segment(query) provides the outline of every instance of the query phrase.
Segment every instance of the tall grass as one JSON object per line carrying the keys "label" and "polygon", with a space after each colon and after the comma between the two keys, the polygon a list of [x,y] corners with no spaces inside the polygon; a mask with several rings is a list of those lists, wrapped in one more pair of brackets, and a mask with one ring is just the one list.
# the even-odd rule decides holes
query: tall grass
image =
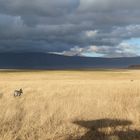
{"label": "tall grass", "polygon": [[[140,132],[139,134],[140,126],[140,71],[136,70],[111,70],[109,71],[50,71],[22,72],[0,72],[0,140],[73,140],[82,139],[89,140],[102,140],[106,139],[111,140],[140,140]],[[23,95],[19,97],[13,97],[13,90],[23,88]]]}

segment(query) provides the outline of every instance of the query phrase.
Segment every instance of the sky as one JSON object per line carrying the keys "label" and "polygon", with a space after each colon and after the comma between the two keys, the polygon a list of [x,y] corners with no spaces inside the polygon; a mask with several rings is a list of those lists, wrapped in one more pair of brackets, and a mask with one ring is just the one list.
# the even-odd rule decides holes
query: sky
{"label": "sky", "polygon": [[127,57],[140,56],[140,0],[0,0],[0,52],[40,52],[53,53],[71,56],[79,56],[102,57]]}

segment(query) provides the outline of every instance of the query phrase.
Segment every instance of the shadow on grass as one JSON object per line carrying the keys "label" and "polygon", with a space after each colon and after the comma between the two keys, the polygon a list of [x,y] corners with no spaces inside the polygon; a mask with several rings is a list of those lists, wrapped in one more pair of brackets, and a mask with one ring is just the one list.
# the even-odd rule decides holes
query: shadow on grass
{"label": "shadow on grass", "polygon": [[85,121],[78,121],[72,122],[75,124],[88,129],[87,133],[83,136],[77,138],[73,138],[71,137],[67,139],[69,140],[140,140],[140,131],[135,129],[132,129],[131,125],[134,124],[131,121],[123,120],[104,119],[103,119],[99,119],[101,120]]}
{"label": "shadow on grass", "polygon": [[3,97],[3,93],[0,93],[0,99],[4,98]]}

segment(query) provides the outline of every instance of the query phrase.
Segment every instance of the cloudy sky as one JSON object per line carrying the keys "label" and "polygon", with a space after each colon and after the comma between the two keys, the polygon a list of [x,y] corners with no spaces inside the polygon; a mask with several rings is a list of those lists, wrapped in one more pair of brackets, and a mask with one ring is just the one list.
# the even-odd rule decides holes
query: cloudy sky
{"label": "cloudy sky", "polygon": [[26,52],[50,52],[67,55],[91,56],[112,57],[121,57],[136,56],[140,55],[140,0],[0,0],[0,52],[15,52],[19,51]]}

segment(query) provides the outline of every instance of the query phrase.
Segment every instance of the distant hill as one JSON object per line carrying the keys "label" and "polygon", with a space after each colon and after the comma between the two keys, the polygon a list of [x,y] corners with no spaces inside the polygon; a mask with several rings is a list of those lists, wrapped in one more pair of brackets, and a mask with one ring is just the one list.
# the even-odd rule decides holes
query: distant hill
{"label": "distant hill", "polygon": [[95,58],[90,57],[86,57],[72,56],[74,57],[67,56],[63,56],[54,54],[42,53],[0,53],[0,68],[3,69],[65,69],[84,68],[126,68],[130,66],[131,65],[136,65],[140,63],[140,57],[121,58],[99,58],[95,57]]}
{"label": "distant hill", "polygon": [[140,64],[138,65],[131,65],[127,68],[134,69],[140,69]]}

